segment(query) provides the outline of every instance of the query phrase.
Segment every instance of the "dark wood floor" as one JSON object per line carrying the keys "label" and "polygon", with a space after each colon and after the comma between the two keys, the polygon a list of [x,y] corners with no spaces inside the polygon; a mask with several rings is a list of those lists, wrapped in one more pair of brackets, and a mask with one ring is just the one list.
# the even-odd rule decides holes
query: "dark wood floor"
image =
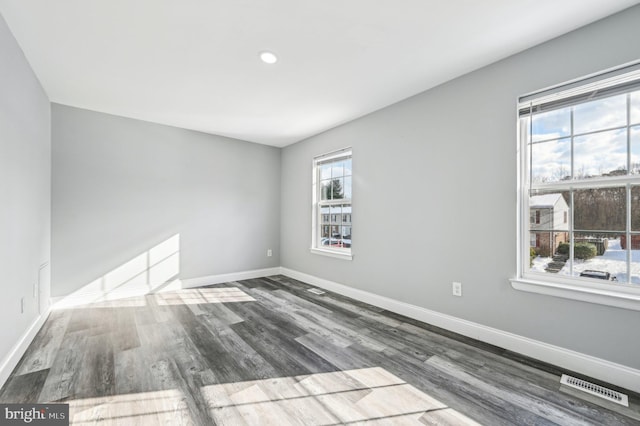
{"label": "dark wood floor", "polygon": [[53,311],[0,393],[0,402],[69,402],[72,424],[175,425],[349,424],[506,425],[640,425],[640,397],[631,392],[629,409],[559,385],[561,370],[332,293],[317,295],[310,293],[306,284],[281,276],[250,280]]}

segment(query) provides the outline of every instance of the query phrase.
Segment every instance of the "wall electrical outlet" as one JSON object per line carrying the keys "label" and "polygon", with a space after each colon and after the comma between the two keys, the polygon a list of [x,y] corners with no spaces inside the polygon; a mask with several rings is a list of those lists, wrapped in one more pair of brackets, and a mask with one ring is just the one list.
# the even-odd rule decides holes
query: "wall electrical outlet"
{"label": "wall electrical outlet", "polygon": [[24,297],[22,297],[21,300],[20,305],[21,303],[21,313],[24,313]]}
{"label": "wall electrical outlet", "polygon": [[267,256],[270,257],[272,256],[272,249],[268,249],[267,252]]}
{"label": "wall electrical outlet", "polygon": [[461,297],[462,295],[462,283],[458,282],[453,282],[452,285],[452,293],[454,296],[458,296]]}

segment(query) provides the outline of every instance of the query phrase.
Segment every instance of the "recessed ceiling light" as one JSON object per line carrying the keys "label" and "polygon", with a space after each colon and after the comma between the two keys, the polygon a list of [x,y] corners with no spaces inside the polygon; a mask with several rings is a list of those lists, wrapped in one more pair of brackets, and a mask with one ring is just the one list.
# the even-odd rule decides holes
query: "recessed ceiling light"
{"label": "recessed ceiling light", "polygon": [[269,64],[274,64],[278,61],[278,57],[273,53],[268,51],[264,51],[260,53],[260,58],[264,63]]}

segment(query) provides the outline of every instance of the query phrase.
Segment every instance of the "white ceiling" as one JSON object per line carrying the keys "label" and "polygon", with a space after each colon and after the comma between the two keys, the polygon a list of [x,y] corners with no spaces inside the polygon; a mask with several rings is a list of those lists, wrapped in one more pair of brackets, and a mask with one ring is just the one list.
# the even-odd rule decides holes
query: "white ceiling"
{"label": "white ceiling", "polygon": [[[0,10],[49,96],[53,102],[277,146],[288,145],[418,93],[436,85],[584,25],[640,2],[629,0],[320,0],[0,0]],[[263,49],[275,52],[281,60],[274,65],[265,65],[257,56]]]}

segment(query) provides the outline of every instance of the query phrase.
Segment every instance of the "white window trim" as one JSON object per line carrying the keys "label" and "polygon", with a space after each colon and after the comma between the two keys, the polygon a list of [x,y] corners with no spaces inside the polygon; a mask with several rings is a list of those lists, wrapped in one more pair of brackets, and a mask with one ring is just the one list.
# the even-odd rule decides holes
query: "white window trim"
{"label": "white window trim", "polygon": [[616,288],[615,291],[603,289],[603,284],[593,284],[586,282],[577,285],[571,282],[565,282],[560,278],[556,278],[553,282],[546,280],[545,281],[526,278],[515,278],[510,280],[512,287],[517,290],[547,295],[597,304],[610,306],[634,310],[640,310],[640,293],[637,289],[627,288]]}
{"label": "white window trim", "polygon": [[[347,152],[353,158],[351,147],[334,151],[314,157],[312,161],[312,235],[310,253],[328,257],[351,261],[353,257],[352,251],[354,246],[348,249],[340,248],[322,248],[318,247],[318,228],[320,212],[318,206],[319,191],[318,172],[317,166],[318,160],[324,161],[343,157]],[[334,204],[341,204],[343,200],[336,200]],[[353,204],[351,198],[349,204]]]}
{"label": "white window trim", "polygon": [[326,249],[322,249],[313,247],[309,249],[311,253],[324,256],[341,259],[346,260],[352,260],[354,256],[350,253],[345,252],[343,253],[338,251],[339,249],[330,250]]}
{"label": "white window trim", "polygon": [[[516,277],[510,280],[511,286],[517,290],[552,296],[627,309],[640,311],[640,287],[619,283],[615,284],[594,280],[583,279],[577,280],[560,276],[551,277],[547,275],[530,271],[524,271],[524,265],[528,265],[529,255],[530,239],[525,225],[530,214],[528,203],[527,188],[528,177],[526,176],[527,168],[526,142],[522,143],[520,121],[518,116],[517,125],[517,180],[517,268]],[[638,69],[640,64],[634,63],[615,69],[607,70],[604,74],[622,74],[624,69]],[[586,84],[590,81],[601,79],[599,75],[589,75],[583,80]],[[579,86],[579,80],[567,83]],[[581,182],[574,182],[574,187],[581,186]],[[607,179],[613,184],[615,179]],[[540,92],[553,90],[553,87]]]}

